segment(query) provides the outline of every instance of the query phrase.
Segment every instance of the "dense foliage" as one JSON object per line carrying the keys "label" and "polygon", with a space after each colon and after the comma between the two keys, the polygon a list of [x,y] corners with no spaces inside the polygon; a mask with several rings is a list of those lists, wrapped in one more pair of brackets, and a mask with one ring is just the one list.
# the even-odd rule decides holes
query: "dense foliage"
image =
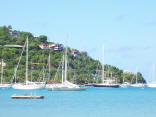
{"label": "dense foliage", "polygon": [[[49,53],[51,56],[51,64],[50,68],[51,72],[51,80],[59,82],[61,78],[61,72],[58,68],[61,62],[62,57],[64,53],[64,49],[61,51],[47,50],[49,49],[42,50],[39,46],[39,44],[43,43],[48,44],[53,42],[47,42],[47,36],[43,35],[42,35],[38,37],[34,37],[31,33],[27,32],[23,32],[14,30],[13,31],[11,26],[2,26],[4,27],[0,27],[0,60],[3,59],[6,64],[4,68],[4,81],[10,82],[13,77],[14,71],[16,67],[20,57],[23,48],[16,47],[12,46],[13,47],[8,47],[5,45],[24,45],[26,41],[26,38],[28,35],[29,39],[29,80],[36,81],[43,80],[43,78],[47,79],[48,77],[48,59]],[[80,52],[79,56],[75,57],[71,54],[71,50],[72,49],[68,48],[68,80],[78,83],[84,83],[101,82],[100,76],[101,72],[101,64],[99,61],[95,60],[88,56],[86,52]],[[107,65],[105,65],[105,69],[106,77],[112,77],[116,78],[118,83],[122,83],[123,76],[124,78],[125,76],[125,81],[130,82],[135,82],[135,75],[133,74],[123,74],[123,70],[121,70],[113,66]],[[17,77],[16,77],[18,82],[23,82],[25,79],[25,59],[26,51],[24,50],[23,56],[19,65],[19,67],[17,73]],[[142,76],[138,71],[138,82],[145,82],[145,81]],[[20,35],[11,35],[10,32],[14,32]]]}

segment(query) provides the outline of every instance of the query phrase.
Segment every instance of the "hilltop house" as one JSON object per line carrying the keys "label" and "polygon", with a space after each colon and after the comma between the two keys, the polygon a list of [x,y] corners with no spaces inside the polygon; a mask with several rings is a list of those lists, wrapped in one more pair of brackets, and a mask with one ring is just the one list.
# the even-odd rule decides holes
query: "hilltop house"
{"label": "hilltop house", "polygon": [[124,70],[123,73],[132,74],[134,74],[132,72],[128,70]]}
{"label": "hilltop house", "polygon": [[50,44],[49,47],[49,49],[53,49],[55,51],[59,51],[63,50],[63,45],[61,44]]}
{"label": "hilltop house", "polygon": [[45,44],[41,44],[38,46],[42,49],[47,49],[47,45]]}
{"label": "hilltop house", "polygon": [[2,64],[3,67],[7,65],[5,64],[7,63],[3,62],[4,63],[0,62],[0,67]]}
{"label": "hilltop house", "polygon": [[47,45],[45,44],[41,44],[38,46],[42,49],[51,49],[55,51],[59,51],[63,50],[63,45],[61,44],[51,44]]}
{"label": "hilltop house", "polygon": [[75,57],[77,57],[80,53],[76,50],[71,50],[71,54]]}
{"label": "hilltop house", "polygon": [[15,37],[19,37],[21,35],[19,33],[15,32],[9,32],[9,35]]}

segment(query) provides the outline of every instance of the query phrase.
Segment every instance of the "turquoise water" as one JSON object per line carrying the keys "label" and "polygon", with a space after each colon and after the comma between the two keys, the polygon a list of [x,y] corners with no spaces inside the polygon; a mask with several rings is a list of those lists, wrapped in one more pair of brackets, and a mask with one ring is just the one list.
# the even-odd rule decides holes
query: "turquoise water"
{"label": "turquoise water", "polygon": [[[0,89],[0,117],[156,117],[156,89],[144,88],[145,89],[137,88],[120,88],[114,89],[100,88],[96,88],[90,87],[85,91],[52,91],[44,90],[28,91],[16,90],[9,88],[11,89]],[[10,96],[14,94],[19,94],[23,95],[25,93],[30,94],[31,92],[34,94],[40,95],[44,95],[46,99],[33,99],[35,100],[29,99],[11,99]]]}

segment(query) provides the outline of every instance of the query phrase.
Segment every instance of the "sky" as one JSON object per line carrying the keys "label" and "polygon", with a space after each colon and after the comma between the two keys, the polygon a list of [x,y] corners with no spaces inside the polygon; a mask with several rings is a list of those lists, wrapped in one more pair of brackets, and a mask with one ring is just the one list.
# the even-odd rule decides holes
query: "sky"
{"label": "sky", "polygon": [[0,0],[0,26],[7,25],[12,25],[13,29],[16,30],[31,32],[35,35],[47,35],[49,41],[65,44],[66,38],[66,34],[69,33],[68,45],[72,48],[88,52],[88,55],[95,59],[102,60],[102,45],[106,46],[105,47],[105,64],[108,64],[119,67],[120,69],[129,70],[136,73],[136,67],[140,73],[141,72],[147,81],[150,81],[152,74],[152,64],[156,64],[156,53],[155,55],[156,47],[156,12],[156,1],[154,0]]}

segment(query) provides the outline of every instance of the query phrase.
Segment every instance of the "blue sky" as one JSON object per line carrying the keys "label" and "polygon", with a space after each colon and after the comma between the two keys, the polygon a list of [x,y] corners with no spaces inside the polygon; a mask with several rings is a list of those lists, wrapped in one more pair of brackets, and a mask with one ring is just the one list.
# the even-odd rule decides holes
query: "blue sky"
{"label": "blue sky", "polygon": [[12,25],[13,29],[32,32],[35,35],[40,35],[42,34],[47,35],[49,40],[55,42],[61,43],[65,44],[66,33],[69,33],[68,45],[73,48],[78,49],[82,51],[87,51],[90,56],[96,59],[101,59],[101,50],[103,43],[105,46],[105,63],[109,64],[114,65],[122,69],[130,70],[135,72],[136,66],[139,71],[143,73],[144,77],[148,80],[151,79],[152,64],[155,63],[156,57],[155,51],[156,49],[156,41],[155,37],[156,31],[156,1],[154,0],[0,0],[0,25]]}

